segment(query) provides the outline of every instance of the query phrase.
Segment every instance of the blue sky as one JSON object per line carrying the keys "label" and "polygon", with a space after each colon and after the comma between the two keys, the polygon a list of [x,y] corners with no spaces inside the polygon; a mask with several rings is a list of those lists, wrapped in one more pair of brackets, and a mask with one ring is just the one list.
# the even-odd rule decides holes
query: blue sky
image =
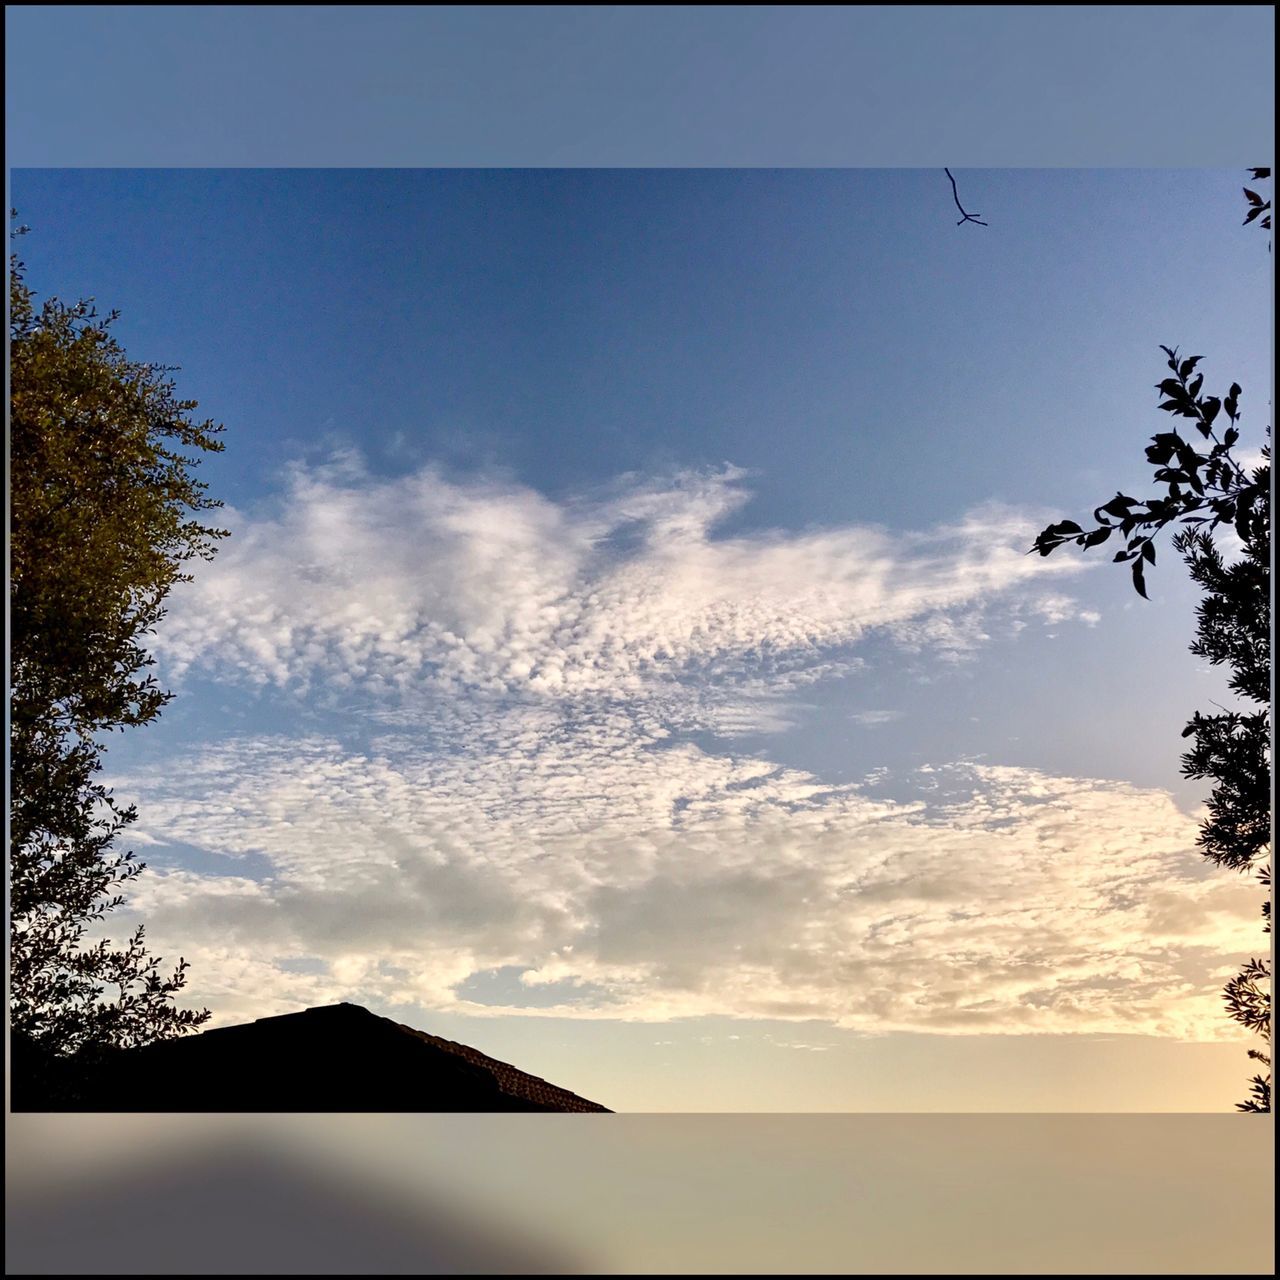
{"label": "blue sky", "polygon": [[137,899],[152,936],[193,959],[192,993],[227,1021],[343,997],[456,1036],[625,1109],[736,1108],[1000,1109],[1001,1085],[919,1088],[904,1062],[934,1082],[967,1052],[981,1080],[1044,1079],[1021,1106],[1141,1107],[1152,1070],[1188,1081],[1161,1094],[1166,1109],[1218,1108],[1237,1091],[1242,1049],[1218,1013],[1217,986],[1256,940],[1254,892],[1201,866],[1192,846],[1202,789],[1178,779],[1179,729],[1224,683],[1187,654],[1195,597],[1163,556],[1146,605],[1107,561],[1022,556],[1039,526],[1143,486],[1164,342],[1203,356],[1207,381],[1244,385],[1245,443],[1260,444],[1269,372],[1268,265],[1262,236],[1242,229],[1238,171],[957,170],[963,202],[992,225],[959,227],[944,173],[910,170],[18,171],[10,183],[37,292],[96,296],[133,357],[180,365],[179,388],[227,426],[227,452],[203,465],[234,537],[175,607],[156,643],[162,673],[180,693],[159,724],[111,747],[112,778],[137,804],[152,877]]}

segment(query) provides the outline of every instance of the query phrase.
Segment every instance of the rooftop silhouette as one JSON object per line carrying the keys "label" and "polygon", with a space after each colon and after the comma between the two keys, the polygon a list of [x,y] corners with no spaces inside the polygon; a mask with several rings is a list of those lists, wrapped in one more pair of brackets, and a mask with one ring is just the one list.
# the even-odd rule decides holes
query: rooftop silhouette
{"label": "rooftop silhouette", "polygon": [[345,1002],[110,1053],[99,1064],[73,1066],[62,1060],[33,1061],[26,1072],[16,1069],[23,1059],[15,1054],[13,1109],[131,1112],[606,1112],[610,1109],[464,1045],[407,1026]]}

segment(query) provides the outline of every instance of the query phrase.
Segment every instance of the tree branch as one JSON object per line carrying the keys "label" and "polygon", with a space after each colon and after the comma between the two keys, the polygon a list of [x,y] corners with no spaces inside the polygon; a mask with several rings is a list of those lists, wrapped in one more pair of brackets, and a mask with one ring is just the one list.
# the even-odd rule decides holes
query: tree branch
{"label": "tree branch", "polygon": [[944,167],[944,171],[950,180],[953,191],[953,198],[957,208],[963,216],[955,225],[959,226],[966,222],[973,222],[979,225],[988,226],[989,224],[981,220],[978,215],[968,213],[959,202],[955,179],[949,169]]}

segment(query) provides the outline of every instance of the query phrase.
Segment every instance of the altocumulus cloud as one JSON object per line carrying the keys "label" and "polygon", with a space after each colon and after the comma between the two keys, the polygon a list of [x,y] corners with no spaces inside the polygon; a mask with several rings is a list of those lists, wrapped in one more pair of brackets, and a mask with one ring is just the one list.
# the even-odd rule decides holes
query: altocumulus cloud
{"label": "altocumulus cloud", "polygon": [[[972,647],[976,640],[973,610],[1012,588],[1078,571],[1081,562],[1025,556],[1037,522],[1016,511],[991,506],[928,533],[894,534],[867,526],[713,539],[712,528],[750,498],[737,468],[677,475],[666,483],[619,482],[611,491],[560,504],[513,484],[451,483],[431,468],[390,481],[369,477],[356,454],[348,454],[323,467],[294,469],[281,511],[255,520],[226,513],[235,536],[178,602],[156,645],[175,676],[200,663],[216,674],[306,690],[316,679],[370,693],[462,693],[635,696],[676,677],[777,677],[782,671],[809,670],[874,629],[899,630],[904,641],[940,649]],[[1054,592],[1059,614],[1071,604]]]}
{"label": "altocumulus cloud", "polygon": [[[692,745],[685,731],[765,731],[788,724],[790,696],[808,681],[857,665],[856,644],[873,630],[953,658],[982,643],[981,613],[1015,586],[1025,600],[1041,576],[1073,570],[1022,554],[1036,521],[987,507],[952,526],[906,536],[860,527],[714,538],[714,526],[747,499],[743,473],[731,469],[639,482],[558,503],[512,484],[450,482],[431,469],[394,480],[373,479],[353,456],[293,475],[287,500],[272,514],[231,520],[237,536],[178,602],[158,645],[167,669],[282,690],[347,714],[350,734],[238,737],[112,780],[142,811],[143,840],[194,846],[224,864],[223,875],[171,866],[143,877],[133,898],[158,946],[180,948],[194,963],[192,993],[228,1020],[334,999],[461,1010],[643,1019],[710,1014],[824,1019],[861,1030],[1116,1032],[1217,1036],[1220,956],[1253,945],[1255,907],[1247,883],[1202,876],[1194,853],[1194,826],[1161,791],[978,764],[939,766],[916,801],[890,801],[761,759]],[[508,971],[535,999],[477,1006],[461,995],[470,977]],[[1074,606],[1055,589],[1041,611],[1066,618]]]}

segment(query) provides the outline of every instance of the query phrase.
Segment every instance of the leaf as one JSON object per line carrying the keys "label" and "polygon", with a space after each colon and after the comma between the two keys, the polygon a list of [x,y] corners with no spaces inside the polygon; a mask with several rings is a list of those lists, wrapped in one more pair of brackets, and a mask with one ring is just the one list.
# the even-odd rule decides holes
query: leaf
{"label": "leaf", "polygon": [[1115,497],[1097,510],[1121,519],[1126,514],[1128,510],[1137,504],[1136,500],[1119,493]]}
{"label": "leaf", "polygon": [[1224,402],[1224,408],[1234,424],[1238,417],[1238,400],[1242,390],[1238,384],[1233,383]]}
{"label": "leaf", "polygon": [[1203,357],[1199,356],[1194,356],[1188,358],[1181,363],[1178,371],[1180,379],[1185,381],[1189,376]]}
{"label": "leaf", "polygon": [[1113,559],[1113,563],[1118,563],[1127,561],[1132,558],[1130,552],[1126,551],[1117,552]]}
{"label": "leaf", "polygon": [[1239,438],[1238,430],[1234,427],[1230,427],[1224,432],[1223,442],[1224,446],[1229,449],[1236,443]]}
{"label": "leaf", "polygon": [[1113,531],[1113,526],[1103,526],[1091,532],[1084,537],[1082,545],[1087,548],[1102,544],[1108,539]]}
{"label": "leaf", "polygon": [[1142,557],[1148,562],[1154,564],[1156,559],[1156,555],[1154,545],[1149,541],[1143,544],[1142,551]]}
{"label": "leaf", "polygon": [[1146,591],[1143,570],[1143,561],[1140,559],[1133,561],[1132,574],[1134,587],[1144,599],[1149,599]]}
{"label": "leaf", "polygon": [[1208,397],[1202,403],[1201,407],[1205,423],[1211,425],[1218,413],[1221,407],[1221,401],[1215,397]]}

